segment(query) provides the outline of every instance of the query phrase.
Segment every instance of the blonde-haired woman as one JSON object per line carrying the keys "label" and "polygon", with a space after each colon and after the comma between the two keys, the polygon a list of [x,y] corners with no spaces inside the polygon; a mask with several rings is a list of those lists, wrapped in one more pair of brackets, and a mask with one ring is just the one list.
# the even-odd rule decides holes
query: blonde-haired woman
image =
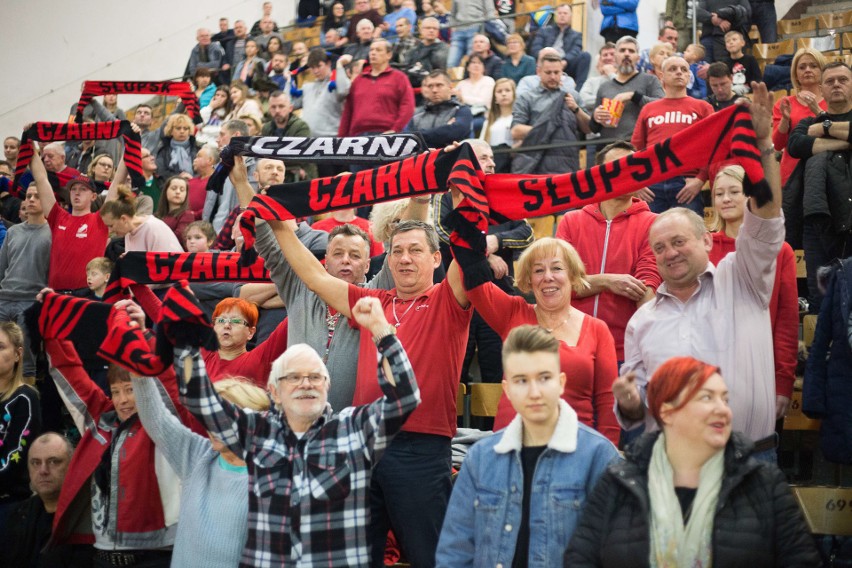
{"label": "blonde-haired woman", "polygon": [[[585,267],[576,250],[567,242],[553,238],[542,238],[533,243],[520,257],[516,280],[517,287],[524,294],[532,293],[536,304],[529,304],[524,297],[509,295],[492,283],[490,269],[484,256],[459,255],[449,271],[451,276],[456,265],[464,272],[464,284],[469,301],[485,321],[504,341],[512,329],[523,324],[539,325],[558,338],[561,369],[569,378],[562,396],[577,413],[579,421],[598,431],[617,445],[619,440],[620,429],[614,415],[612,385],[617,376],[617,364],[614,340],[607,326],[603,321],[583,313],[571,305],[572,293],[588,286]],[[515,413],[505,394],[500,401],[494,424],[495,431],[505,426],[514,418]]]}
{"label": "blonde-haired woman", "polygon": [[87,175],[95,184],[99,192],[104,191],[108,189],[113,178],[115,171],[113,160],[109,154],[102,153],[95,156],[90,163],[87,169]]}
{"label": "blonde-haired woman", "polygon": [[665,59],[674,55],[674,51],[669,43],[661,42],[654,45],[649,52],[649,61],[652,67],[648,72],[650,74],[654,74],[662,83],[662,64],[665,60]]}
{"label": "blonde-haired woman", "polygon": [[187,114],[180,113],[170,115],[163,131],[163,137],[156,154],[157,170],[157,177],[161,183],[172,176],[179,175],[187,180],[193,178],[193,162],[196,156],[198,149],[194,135],[194,125],[192,120]]}
{"label": "blonde-haired woman", "polygon": [[[785,414],[792,395],[798,356],[798,325],[799,321],[798,292],[794,251],[785,241],[777,257],[775,279],[769,306],[775,364],[776,418],[781,418]],[[730,253],[736,251],[736,239],[743,221],[747,198],[743,191],[744,169],[738,165],[729,165],[720,169],[714,179],[711,193],[715,219],[715,232],[711,233],[713,245],[709,255],[710,261],[715,265]]]}
{"label": "blonde-haired woman", "polygon": [[[512,111],[516,96],[516,84],[512,79],[504,77],[496,80],[493,92],[492,101],[480,137],[494,149],[499,148],[510,148],[514,145],[511,133],[512,119]],[[502,153],[495,156],[495,173],[510,173],[511,162],[507,153]]]}
{"label": "blonde-haired woman", "polygon": [[[247,533],[248,501],[248,473],[245,461],[231,451],[211,433],[206,439],[187,428],[165,405],[157,379],[133,376],[133,385],[139,417],[148,435],[181,480],[180,518],[174,543],[172,566],[190,566],[231,567],[239,564]],[[269,398],[263,390],[244,378],[227,378],[213,385],[223,399],[247,411],[262,412],[269,409]]]}
{"label": "blonde-haired woman", "polygon": [[812,48],[806,47],[798,50],[793,57],[791,69],[791,80],[796,92],[777,101],[773,109],[773,119],[772,138],[776,151],[783,151],[780,168],[782,186],[785,184],[798,162],[798,159],[791,157],[786,150],[789,134],[802,119],[817,115],[828,108],[820,89],[822,69],[826,66],[826,60],[821,52]]}
{"label": "blonde-haired woman", "polygon": [[37,390],[24,382],[23,370],[24,360],[24,335],[20,327],[14,322],[0,322],[0,443],[0,515],[0,534],[6,534],[6,519],[13,508],[31,496],[27,463],[28,448],[32,441],[41,433],[41,411]]}
{"label": "blonde-haired woman", "polygon": [[232,109],[225,117],[225,122],[234,119],[238,119],[245,115],[253,117],[259,122],[263,122],[263,112],[258,102],[254,99],[249,97],[249,90],[246,84],[239,81],[232,81],[230,88],[230,97]]}

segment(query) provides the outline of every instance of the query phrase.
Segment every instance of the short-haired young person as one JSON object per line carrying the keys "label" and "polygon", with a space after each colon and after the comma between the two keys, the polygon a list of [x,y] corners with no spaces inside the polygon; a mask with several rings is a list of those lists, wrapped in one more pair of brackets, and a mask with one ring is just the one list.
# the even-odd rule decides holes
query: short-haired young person
{"label": "short-haired young person", "polygon": [[436,559],[438,567],[489,566],[557,566],[578,522],[583,502],[607,467],[618,455],[614,446],[601,434],[579,422],[576,413],[561,397],[567,378],[560,369],[559,340],[540,326],[525,325],[512,329],[503,345],[503,389],[518,414],[505,430],[474,445],[467,456],[455,484],[441,533]]}

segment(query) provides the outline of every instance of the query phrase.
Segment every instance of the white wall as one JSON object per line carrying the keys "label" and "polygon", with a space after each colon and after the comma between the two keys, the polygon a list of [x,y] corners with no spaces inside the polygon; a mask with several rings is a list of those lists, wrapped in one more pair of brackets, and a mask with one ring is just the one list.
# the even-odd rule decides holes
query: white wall
{"label": "white wall", "polygon": [[[78,100],[82,80],[164,80],[182,75],[195,39],[196,28],[207,27],[216,33],[219,18],[244,19],[249,27],[260,18],[262,0],[136,0],[132,2],[120,0],[9,0],[3,2],[3,30],[0,36],[3,77],[0,93],[0,136],[20,135],[24,123],[40,120],[61,121],[67,120],[70,107]],[[294,18],[296,0],[274,0],[273,18],[280,25],[287,25]],[[128,108],[150,97],[144,96],[119,96],[119,106]]]}

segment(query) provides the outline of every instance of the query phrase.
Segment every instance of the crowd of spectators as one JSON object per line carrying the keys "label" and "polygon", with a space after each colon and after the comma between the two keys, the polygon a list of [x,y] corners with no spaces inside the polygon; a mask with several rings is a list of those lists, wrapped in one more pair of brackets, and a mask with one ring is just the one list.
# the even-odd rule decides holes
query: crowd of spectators
{"label": "crowd of spectators", "polygon": [[[83,121],[129,120],[141,139],[142,183],[133,187],[121,140],[33,143],[33,161],[17,184],[12,181],[22,141],[5,137],[0,182],[0,564],[44,566],[294,565],[380,566],[397,551],[414,566],[557,565],[616,565],[631,555],[669,565],[718,561],[716,536],[732,540],[754,560],[811,562],[816,554],[776,466],[775,424],[789,409],[796,364],[799,305],[793,248],[805,249],[810,312],[821,313],[817,269],[852,252],[852,186],[848,166],[852,93],[852,70],[807,47],[793,54],[790,78],[797,91],[774,101],[749,50],[751,22],[770,40],[765,2],[707,0],[698,3],[701,41],[684,46],[675,27],[664,25],[654,46],[639,45],[635,0],[602,0],[604,44],[594,56],[585,51],[569,4],[556,5],[524,30],[500,24],[493,0],[422,0],[301,2],[298,22],[316,28],[319,48],[285,39],[267,1],[255,24],[220,18],[218,32],[199,28],[184,71],[201,106],[195,123],[180,103],[154,127],[155,108],[143,103],[125,113],[116,94],[90,101]],[[484,173],[561,174],[592,166],[624,159],[734,104],[749,95],[757,144],[772,196],[766,203],[745,196],[743,168],[716,163],[629,194],[567,212],[551,237],[535,239],[527,220],[489,226],[481,248],[459,255],[453,231],[463,232],[458,191],[292,221],[258,222],[256,247],[270,274],[270,282],[189,283],[188,288],[143,287],[110,308],[109,332],[132,335],[157,322],[157,355],[172,351],[175,364],[153,377],[139,370],[129,348],[116,363],[57,334],[43,313],[38,332],[25,314],[57,294],[102,301],[111,274],[126,252],[218,254],[242,249],[239,218],[254,197],[272,187],[366,168],[238,156],[221,193],[206,187],[232,137],[324,137],[416,133],[433,149],[469,142]],[[472,448],[453,490],[451,443],[457,432],[457,385],[471,382],[475,355],[482,382],[504,383],[491,437]],[[184,292],[214,324],[215,350],[159,331],[160,302]],[[779,529],[738,541],[736,529],[751,515]],[[756,506],[726,492],[727,482],[770,496]],[[737,521],[713,514],[728,499],[736,501]],[[631,539],[609,540],[617,530],[629,531]],[[645,483],[636,497],[624,484]]]}

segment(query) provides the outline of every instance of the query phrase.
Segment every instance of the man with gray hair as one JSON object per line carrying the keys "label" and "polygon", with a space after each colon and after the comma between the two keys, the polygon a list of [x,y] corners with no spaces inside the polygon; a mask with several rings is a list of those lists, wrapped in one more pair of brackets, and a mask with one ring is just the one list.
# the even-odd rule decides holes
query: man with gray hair
{"label": "man with gray hair", "polygon": [[196,35],[197,43],[194,47],[191,52],[189,61],[187,65],[186,76],[193,77],[196,71],[199,67],[207,68],[216,73],[221,67],[224,61],[225,51],[219,43],[211,41],[211,34],[208,28],[199,28]]}
{"label": "man with gray hair", "polygon": [[351,312],[355,324],[371,337],[377,357],[377,384],[382,396],[365,405],[345,408],[335,414],[327,401],[331,378],[318,352],[303,343],[289,347],[273,364],[267,387],[275,404],[274,409],[263,413],[245,411],[222,400],[213,388],[198,350],[175,348],[175,368],[183,375],[186,361],[192,363],[190,376],[179,379],[186,407],[236,455],[247,462],[250,486],[249,499],[248,535],[240,565],[250,566],[370,566],[369,513],[368,499],[373,469],[391,441],[420,402],[418,386],[405,351],[377,298],[363,298],[354,305]]}
{"label": "man with gray hair", "polygon": [[370,20],[365,18],[358,21],[355,28],[356,32],[357,41],[348,44],[344,49],[344,55],[348,55],[355,61],[363,61],[368,59],[369,55],[370,45],[373,38],[375,27]]}
{"label": "man with gray hair", "polygon": [[[641,108],[646,104],[664,96],[661,84],[656,76],[639,72],[636,67],[639,57],[639,47],[636,38],[624,35],[616,44],[616,77],[603,81],[598,90],[590,123],[591,132],[600,133],[602,138],[615,138],[629,140],[632,134]],[[618,101],[623,107],[622,115],[618,117],[612,115],[608,107],[603,106],[604,99]]]}
{"label": "man with gray hair", "polygon": [[46,432],[33,441],[28,453],[27,464],[33,496],[23,502],[11,511],[6,526],[6,530],[0,542],[0,564],[7,566],[88,566],[92,564],[93,546],[86,544],[69,544],[45,548],[51,537],[53,521],[62,487],[75,449],[69,440],[54,432]]}

